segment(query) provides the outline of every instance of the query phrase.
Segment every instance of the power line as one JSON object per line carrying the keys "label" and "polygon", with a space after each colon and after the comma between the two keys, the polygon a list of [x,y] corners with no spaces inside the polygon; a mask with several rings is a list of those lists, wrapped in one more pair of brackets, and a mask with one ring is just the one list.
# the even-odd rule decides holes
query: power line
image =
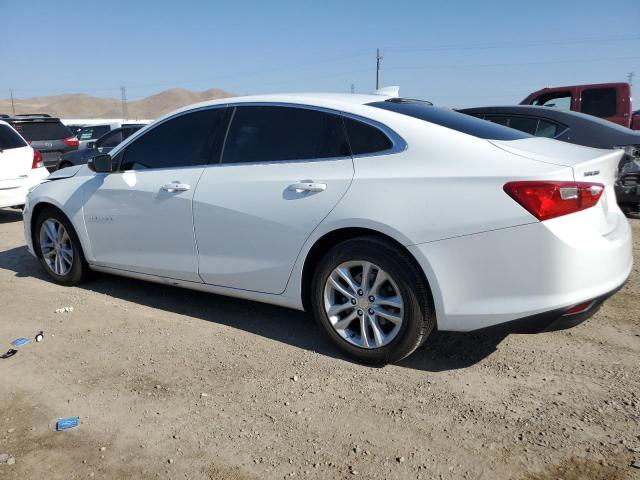
{"label": "power line", "polygon": [[552,40],[541,42],[506,42],[470,45],[458,44],[444,45],[428,47],[385,47],[385,51],[390,52],[400,52],[439,51],[462,50],[491,49],[533,47],[546,46],[567,45],[591,43],[614,42],[636,40],[640,40],[640,34],[633,34],[633,35],[610,37],[589,37],[578,39]]}

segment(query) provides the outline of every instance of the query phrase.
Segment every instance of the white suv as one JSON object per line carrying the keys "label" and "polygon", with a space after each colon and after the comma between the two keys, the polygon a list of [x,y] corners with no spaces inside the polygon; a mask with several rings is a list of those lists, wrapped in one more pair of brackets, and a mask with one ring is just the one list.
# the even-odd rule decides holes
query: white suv
{"label": "white suv", "polygon": [[0,208],[7,207],[21,206],[25,203],[25,199],[29,188],[39,183],[48,176],[48,171],[43,165],[42,158],[39,152],[27,144],[17,131],[4,121],[0,121]]}

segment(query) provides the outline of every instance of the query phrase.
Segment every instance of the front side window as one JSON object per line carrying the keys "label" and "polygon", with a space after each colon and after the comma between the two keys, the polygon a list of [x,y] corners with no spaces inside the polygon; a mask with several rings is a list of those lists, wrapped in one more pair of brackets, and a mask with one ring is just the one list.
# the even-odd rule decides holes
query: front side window
{"label": "front side window", "polygon": [[587,114],[603,118],[614,116],[617,110],[616,89],[614,88],[594,88],[590,89],[585,89],[582,93],[581,112]]}
{"label": "front side window", "polygon": [[542,106],[558,109],[558,110],[569,111],[571,108],[571,91],[564,91],[560,92],[545,93],[539,96],[534,99],[531,103],[531,105]]}
{"label": "front side window", "polygon": [[23,138],[11,128],[9,126],[0,124],[0,150],[4,150],[18,148],[23,147],[27,145]]}
{"label": "front side window", "polygon": [[505,126],[508,126],[509,122],[509,117],[502,115],[487,115],[483,117],[485,120]]}
{"label": "front side window", "polygon": [[202,165],[206,164],[213,160],[215,134],[222,124],[226,108],[216,108],[191,112],[168,120],[149,130],[125,149],[120,170],[137,170],[180,167]]}
{"label": "front side window", "polygon": [[350,156],[341,116],[316,110],[293,107],[271,106],[238,106],[235,110],[224,147],[223,163],[271,162],[331,158]]}

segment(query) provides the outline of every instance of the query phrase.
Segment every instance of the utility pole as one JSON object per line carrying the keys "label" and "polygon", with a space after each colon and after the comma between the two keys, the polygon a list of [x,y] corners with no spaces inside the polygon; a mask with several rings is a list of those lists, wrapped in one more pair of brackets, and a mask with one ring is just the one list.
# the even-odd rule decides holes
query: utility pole
{"label": "utility pole", "polygon": [[11,102],[13,114],[15,117],[15,109],[13,93],[11,88],[10,87],[10,92]]}
{"label": "utility pole", "polygon": [[125,86],[121,86],[121,91],[122,111],[122,116],[123,120],[124,120],[128,119],[127,102],[126,93],[126,88]]}
{"label": "utility pole", "polygon": [[635,74],[635,71],[632,71],[628,73],[627,76],[628,83],[631,85],[633,85],[633,78]]}
{"label": "utility pole", "polygon": [[376,90],[380,88],[380,63],[383,57],[380,54],[380,50],[378,49],[380,48],[376,49]]}
{"label": "utility pole", "polygon": [[352,94],[355,93],[355,86],[352,82],[350,89],[350,93]]}

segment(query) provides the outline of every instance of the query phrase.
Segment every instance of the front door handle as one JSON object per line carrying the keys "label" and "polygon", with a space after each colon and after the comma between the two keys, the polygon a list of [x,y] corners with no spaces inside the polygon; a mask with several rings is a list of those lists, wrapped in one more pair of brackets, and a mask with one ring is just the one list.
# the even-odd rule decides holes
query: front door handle
{"label": "front door handle", "polygon": [[190,185],[182,183],[175,182],[171,182],[173,183],[166,184],[161,187],[162,190],[172,193],[175,192],[182,192],[187,191],[190,189]]}
{"label": "front door handle", "polygon": [[306,182],[298,182],[288,186],[288,190],[293,191],[300,193],[305,191],[308,192],[321,192],[326,190],[326,184],[322,183]]}

